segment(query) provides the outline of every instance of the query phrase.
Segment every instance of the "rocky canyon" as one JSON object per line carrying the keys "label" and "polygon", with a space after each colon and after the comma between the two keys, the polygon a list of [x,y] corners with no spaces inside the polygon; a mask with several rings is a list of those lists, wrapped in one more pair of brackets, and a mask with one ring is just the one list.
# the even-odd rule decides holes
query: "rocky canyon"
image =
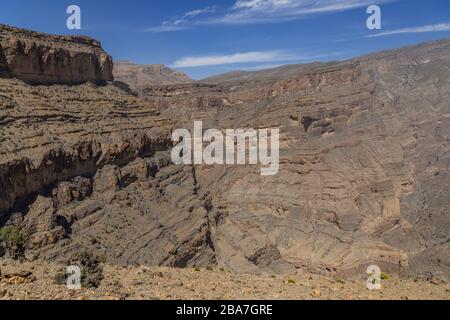
{"label": "rocky canyon", "polygon": [[[284,276],[300,272],[349,278],[363,274],[369,265],[379,265],[383,271],[403,277],[437,277],[443,281],[450,280],[450,179],[450,40],[437,41],[368,55],[345,61],[286,66],[265,71],[232,73],[196,81],[162,66],[137,66],[126,61],[116,66],[97,40],[85,37],[49,35],[0,25],[0,226],[15,226],[31,234],[26,249],[26,259],[56,263],[64,262],[79,251],[87,249],[102,257],[107,264],[116,267],[136,266],[186,268],[204,268],[210,266],[248,275],[275,274]],[[196,120],[203,121],[204,129],[253,128],[278,128],[280,132],[280,170],[276,176],[261,176],[256,165],[174,165],[171,160],[171,133],[178,128],[191,128]]]}

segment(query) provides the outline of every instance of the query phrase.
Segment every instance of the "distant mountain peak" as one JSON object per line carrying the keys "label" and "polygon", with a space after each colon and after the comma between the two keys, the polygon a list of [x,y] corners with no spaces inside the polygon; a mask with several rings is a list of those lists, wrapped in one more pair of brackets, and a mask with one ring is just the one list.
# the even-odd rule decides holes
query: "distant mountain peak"
{"label": "distant mountain peak", "polygon": [[134,90],[140,89],[151,86],[158,85],[181,84],[195,82],[185,74],[185,73],[173,70],[163,64],[154,64],[144,65],[136,64],[132,61],[127,60],[123,61],[117,61],[114,65],[114,74],[115,80],[123,82],[129,85]]}

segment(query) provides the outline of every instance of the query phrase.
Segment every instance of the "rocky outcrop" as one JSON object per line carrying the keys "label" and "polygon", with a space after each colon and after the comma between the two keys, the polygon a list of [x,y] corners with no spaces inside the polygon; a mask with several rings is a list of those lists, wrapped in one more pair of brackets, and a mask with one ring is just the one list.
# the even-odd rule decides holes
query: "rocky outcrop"
{"label": "rocky outcrop", "polygon": [[140,90],[146,87],[156,85],[164,85],[175,84],[190,83],[194,81],[187,76],[187,75],[181,72],[175,71],[163,65],[141,65],[135,64],[129,61],[119,61],[114,63],[114,74],[115,80],[129,85],[132,90]]}
{"label": "rocky outcrop", "polygon": [[113,65],[111,57],[103,51],[98,41],[87,37],[79,36],[61,36],[49,35],[0,25],[0,77],[13,77],[34,84],[75,84],[89,81],[99,83],[113,80]]}

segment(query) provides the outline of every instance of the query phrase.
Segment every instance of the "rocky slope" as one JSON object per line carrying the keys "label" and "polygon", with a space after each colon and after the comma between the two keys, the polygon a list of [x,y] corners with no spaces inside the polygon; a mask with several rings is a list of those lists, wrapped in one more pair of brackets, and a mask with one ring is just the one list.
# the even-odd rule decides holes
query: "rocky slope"
{"label": "rocky slope", "polygon": [[99,42],[91,38],[78,36],[61,36],[49,35],[11,27],[4,25],[0,25],[0,76],[15,78],[34,84],[66,84],[81,83],[89,81],[101,83],[113,80],[112,70],[113,66],[111,57],[102,50]]}
{"label": "rocky slope", "polygon": [[115,80],[128,84],[132,90],[140,90],[148,86],[157,85],[180,84],[194,82],[187,75],[181,72],[174,71],[163,65],[141,65],[135,64],[129,61],[119,61],[114,64],[114,74]]}
{"label": "rocky slope", "polygon": [[[64,260],[82,249],[89,249],[102,256],[109,264],[122,266],[135,265],[181,267],[215,266],[242,273],[294,274],[300,269],[318,273],[351,276],[365,274],[367,264],[378,264],[386,272],[406,275],[431,274],[444,280],[449,278],[450,262],[448,192],[450,153],[450,41],[442,41],[363,57],[350,61],[297,67],[292,71],[275,72],[276,76],[254,76],[217,83],[198,83],[142,87],[137,97],[111,84],[100,86],[90,83],[79,85],[31,85],[4,72],[0,81],[0,218],[0,225],[15,225],[32,233],[26,254],[29,259]],[[191,128],[194,120],[203,120],[205,128],[279,128],[281,133],[281,163],[279,175],[263,177],[256,166],[175,166],[170,159],[170,132],[176,127]],[[31,33],[32,41],[47,41],[49,48],[72,47],[72,40]],[[33,69],[34,56],[26,55],[30,61],[29,72],[37,78],[51,71]],[[14,38],[15,29],[11,29],[1,36]],[[70,59],[65,68],[76,68],[77,62]]]}

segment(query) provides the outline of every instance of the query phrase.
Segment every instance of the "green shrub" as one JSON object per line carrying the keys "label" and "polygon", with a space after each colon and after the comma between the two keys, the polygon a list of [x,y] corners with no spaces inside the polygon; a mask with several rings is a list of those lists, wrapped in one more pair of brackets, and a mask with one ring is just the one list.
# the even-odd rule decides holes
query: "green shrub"
{"label": "green shrub", "polygon": [[29,233],[27,232],[21,231],[18,227],[14,226],[7,226],[0,229],[0,242],[3,242],[6,250],[7,255],[14,260],[18,260],[24,257],[26,244],[29,238]]}
{"label": "green shrub", "polygon": [[391,278],[392,277],[388,274],[384,272],[383,273],[382,271],[380,276],[382,280],[387,280]]}

